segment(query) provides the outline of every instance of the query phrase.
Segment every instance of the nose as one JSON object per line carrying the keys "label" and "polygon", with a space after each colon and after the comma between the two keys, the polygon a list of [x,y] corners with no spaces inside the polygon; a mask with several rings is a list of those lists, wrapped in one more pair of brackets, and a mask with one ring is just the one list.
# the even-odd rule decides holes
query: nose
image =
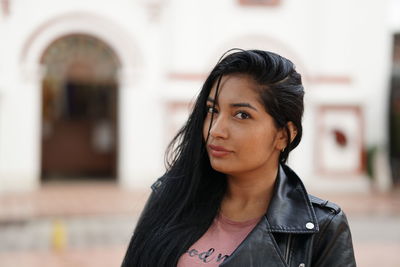
{"label": "nose", "polygon": [[210,132],[210,136],[216,139],[224,139],[228,138],[229,134],[228,133],[228,124],[227,120],[222,114],[218,114],[218,116],[214,116],[211,127]]}

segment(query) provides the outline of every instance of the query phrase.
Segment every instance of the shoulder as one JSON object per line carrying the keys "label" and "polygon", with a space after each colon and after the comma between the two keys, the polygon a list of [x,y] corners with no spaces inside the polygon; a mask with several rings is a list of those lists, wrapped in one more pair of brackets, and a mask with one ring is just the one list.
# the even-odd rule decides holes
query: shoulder
{"label": "shoulder", "polygon": [[310,194],[308,194],[310,201],[315,209],[319,210],[319,209],[323,211],[328,212],[335,214],[337,214],[341,212],[342,210],[338,204],[337,206],[337,204],[327,200],[324,200],[320,198]]}
{"label": "shoulder", "polygon": [[315,234],[314,251],[315,251],[313,259],[313,266],[356,266],[355,261],[350,228],[345,214],[338,204],[322,199],[309,194],[309,198],[313,206],[319,225],[319,232]]}
{"label": "shoulder", "polygon": [[320,227],[320,231],[323,232],[329,231],[329,229],[334,229],[340,226],[345,226],[345,228],[348,228],[348,222],[346,216],[341,207],[337,204],[333,202],[319,198],[310,194],[308,195],[313,207]]}
{"label": "shoulder", "polygon": [[341,207],[337,204],[333,202],[326,200],[320,198],[313,195],[308,194],[311,203],[317,218],[320,224],[325,222],[331,220],[336,217],[340,218],[341,217],[345,217],[344,213]]}

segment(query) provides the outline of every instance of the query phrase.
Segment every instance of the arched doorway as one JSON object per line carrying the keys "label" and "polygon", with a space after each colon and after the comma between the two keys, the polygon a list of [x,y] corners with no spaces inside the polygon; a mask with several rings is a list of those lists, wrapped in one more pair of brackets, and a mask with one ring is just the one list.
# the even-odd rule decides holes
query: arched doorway
{"label": "arched doorway", "polygon": [[43,180],[57,179],[86,178],[107,178],[116,177],[117,141],[117,73],[120,68],[120,62],[111,48],[104,42],[92,36],[80,34],[75,34],[56,39],[45,51],[40,61],[45,71],[42,83],[42,112],[41,175]]}
{"label": "arched doorway", "polygon": [[392,66],[391,89],[390,98],[389,125],[390,129],[389,131],[390,135],[389,138],[390,142],[389,146],[392,175],[394,185],[400,186],[400,34],[396,34],[394,38],[393,61]]}

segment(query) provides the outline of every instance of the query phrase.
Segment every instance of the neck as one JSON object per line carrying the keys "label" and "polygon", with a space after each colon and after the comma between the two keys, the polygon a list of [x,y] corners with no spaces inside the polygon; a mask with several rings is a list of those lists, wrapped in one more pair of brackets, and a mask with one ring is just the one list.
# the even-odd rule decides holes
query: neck
{"label": "neck", "polygon": [[263,216],[266,212],[273,194],[273,191],[278,171],[278,165],[274,168],[266,173],[249,173],[245,175],[228,175],[227,178],[228,184],[227,191],[222,203],[221,208],[222,213],[227,217],[233,220],[241,221]]}

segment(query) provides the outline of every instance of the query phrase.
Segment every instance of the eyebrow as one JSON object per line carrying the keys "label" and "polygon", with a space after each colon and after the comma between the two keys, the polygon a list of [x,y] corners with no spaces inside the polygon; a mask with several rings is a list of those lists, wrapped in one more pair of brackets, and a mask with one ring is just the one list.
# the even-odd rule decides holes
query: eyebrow
{"label": "eyebrow", "polygon": [[[232,107],[245,107],[253,109],[253,110],[258,111],[255,107],[248,103],[240,102],[242,103],[233,103],[229,105]],[[212,102],[214,104],[218,104],[213,98],[209,97],[208,97],[207,101]]]}

